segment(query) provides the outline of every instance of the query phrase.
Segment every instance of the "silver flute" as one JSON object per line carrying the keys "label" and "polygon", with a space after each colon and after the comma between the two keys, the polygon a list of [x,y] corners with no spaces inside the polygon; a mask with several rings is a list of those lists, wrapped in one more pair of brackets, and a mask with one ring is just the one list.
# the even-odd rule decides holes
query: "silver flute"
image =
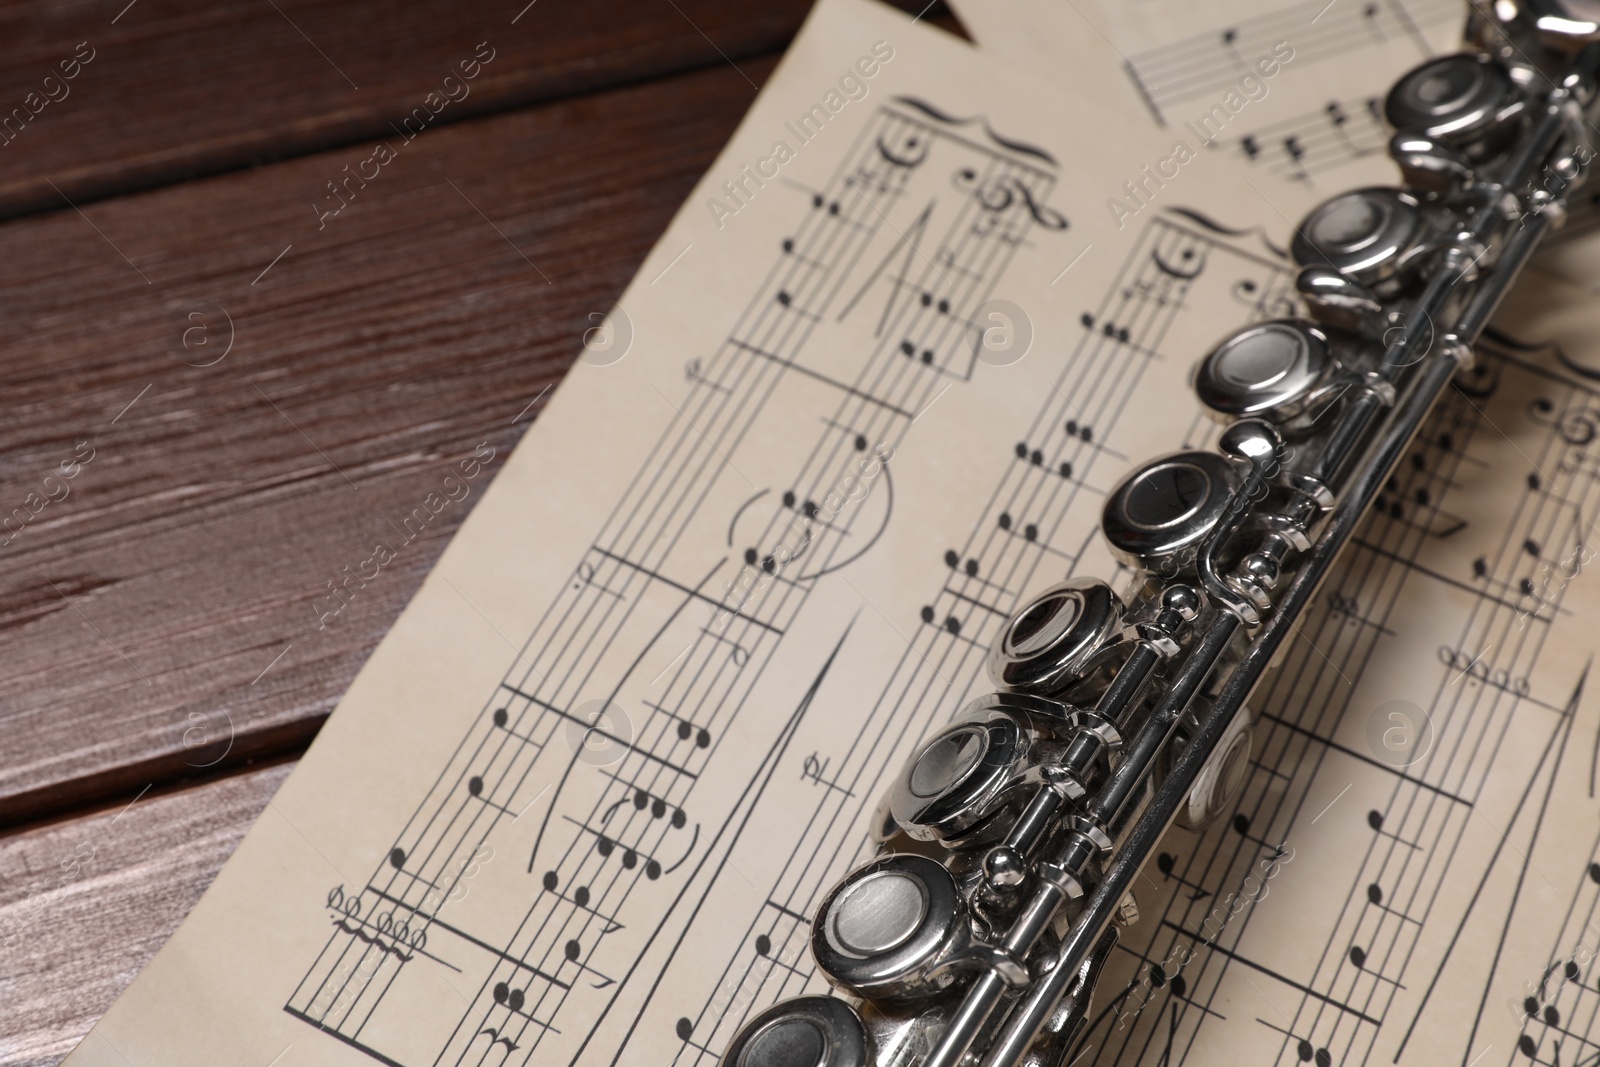
{"label": "silver flute", "polygon": [[1469,10],[1463,51],[1427,61],[1397,81],[1384,105],[1403,186],[1362,188],[1324,201],[1297,226],[1291,249],[1305,316],[1254,324],[1222,340],[1199,364],[1193,381],[1201,404],[1225,425],[1216,450],[1163,455],[1124,478],[1106,499],[1101,529],[1114,554],[1136,572],[1125,598],[1101,580],[1071,579],[1042,592],[1006,624],[987,666],[1000,691],[971,703],[954,722],[924,742],[896,777],[870,829],[880,851],[830,891],[813,918],[812,954],[837,995],[788,999],[750,1018],[724,1053],[726,1067],[1059,1067],[1086,1026],[1098,976],[1124,925],[1138,921],[1130,886],[1173,820],[1199,828],[1233,805],[1246,773],[1252,739],[1247,698],[1439,398],[1474,357],[1471,346],[1541,240],[1564,220],[1567,199],[1595,154],[1590,137],[1600,59],[1600,0],[1490,0]]}

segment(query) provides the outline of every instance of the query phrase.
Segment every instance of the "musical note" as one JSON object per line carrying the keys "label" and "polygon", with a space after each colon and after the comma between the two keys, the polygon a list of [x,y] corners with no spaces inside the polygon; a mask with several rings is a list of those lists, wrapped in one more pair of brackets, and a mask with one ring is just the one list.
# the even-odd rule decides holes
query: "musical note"
{"label": "musical note", "polygon": [[[464,798],[524,795],[514,783],[572,770],[566,791],[530,852],[529,898],[456,938],[448,955],[472,975],[473,1002],[460,1017],[470,1021],[442,1048],[408,1049],[396,1062],[475,1063],[483,1048],[465,1049],[487,1012],[504,1011],[516,991],[535,1009],[572,1028],[598,1017],[620,1034],[634,1019],[605,1017],[612,1000],[576,989],[562,1006],[539,1007],[542,987],[524,972],[507,973],[505,955],[560,973],[560,966],[593,964],[606,987],[627,986],[620,1004],[647,1002],[639,1032],[658,1043],[673,1026],[683,1042],[698,1034],[704,1045],[682,1049],[682,1067],[712,1063],[734,1015],[760,1009],[783,979],[791,992],[815,978],[792,929],[774,929],[765,903],[758,912],[731,867],[735,863],[759,882],[759,895],[811,913],[830,879],[817,857],[846,863],[859,847],[865,797],[846,802],[849,784],[874,782],[890,757],[879,739],[909,738],[947,718],[983,682],[980,654],[1017,598],[1078,571],[1049,543],[1090,546],[1099,487],[1111,483],[1121,468],[1104,462],[1104,444],[1149,415],[1135,387],[1147,352],[1171,326],[1171,336],[1209,338],[1224,324],[1231,328],[1274,314],[1293,293],[1292,266],[1253,236],[1220,232],[1189,216],[1144,214],[1142,241],[1120,263],[1105,263],[1104,294],[1078,291],[1064,307],[1088,307],[1062,355],[1054,388],[987,448],[1016,446],[1015,459],[987,453],[1004,470],[963,503],[970,506],[971,524],[934,537],[909,565],[929,572],[930,589],[883,614],[908,632],[901,658],[881,665],[882,685],[853,669],[848,714],[828,718],[810,743],[830,745],[795,762],[780,717],[773,714],[768,679],[791,677],[774,651],[816,585],[775,565],[777,539],[764,531],[810,520],[819,555],[865,539],[848,512],[824,524],[817,511],[838,476],[830,462],[870,441],[892,441],[953,350],[943,331],[957,332],[1023,233],[1035,238],[1050,227],[1029,200],[1042,201],[1055,177],[1026,154],[947,138],[891,100],[819,189],[788,205],[793,217],[762,230],[763,273],[753,272],[748,301],[726,344],[687,361],[679,354],[691,394],[700,395],[693,422],[675,421],[636,476],[639,488],[616,502],[616,517],[536,629],[507,635],[526,652],[506,669],[516,672],[494,717],[463,715],[462,755],[439,757],[449,764],[435,792],[420,789],[415,811],[392,820],[407,835],[392,872],[382,861],[381,841],[371,844],[381,874],[401,886],[412,876],[448,868],[462,849],[452,822],[499,820],[495,810]],[[1345,772],[1362,753],[1287,743],[1279,725],[1257,718],[1258,759],[1281,772],[1276,779],[1255,768],[1238,807],[1184,855],[1197,855],[1165,889],[1140,888],[1140,909],[1182,919],[1185,901],[1237,891],[1243,873],[1265,856],[1281,861],[1309,780]],[[1306,619],[1305,640],[1289,642],[1276,678],[1252,699],[1252,711],[1265,707],[1330,737],[1346,708],[1311,684],[1329,670],[1353,675],[1391,635],[1374,626],[1343,625],[1364,618],[1392,619],[1390,589],[1420,572],[1410,569],[1411,540],[1395,530],[1395,558],[1377,567],[1367,558],[1335,578],[1347,601],[1326,630]],[[794,443],[795,463],[746,468],[743,453],[728,445],[730,459],[771,487],[746,501],[750,520],[689,571],[676,538],[706,524],[720,541],[726,510],[747,492],[718,450],[751,427],[767,430],[757,414],[722,415],[710,378],[737,397],[724,406],[758,411],[763,395],[740,383],[809,373],[805,385],[827,397],[825,404],[782,414],[787,428],[815,415],[832,420],[825,431]],[[1428,897],[1413,870],[1377,865],[1392,850],[1387,833],[1415,838],[1441,864],[1451,843],[1404,814],[1418,807],[1409,791],[1439,786],[1424,777],[1427,767],[1381,781],[1396,794],[1346,804],[1376,805],[1369,823],[1384,841],[1362,835],[1361,850],[1371,843],[1373,866],[1351,873],[1345,888],[1363,909]],[[555,737],[568,725],[576,693],[607,693],[636,715],[641,692],[657,702],[649,719],[634,722],[618,760],[599,771],[574,762],[559,741],[535,768],[533,743]],[[817,376],[828,366],[803,325],[779,308],[835,318],[845,299],[867,300],[879,311],[875,342],[838,355],[852,368],[848,383]],[[1406,464],[1385,500],[1386,512],[1403,504],[1424,529],[1459,498],[1443,468],[1457,457],[1428,452],[1422,467]],[[1284,1048],[1328,1064],[1342,1049],[1326,1026],[1298,1022],[1311,1016],[1335,988],[1326,972],[1292,971],[1305,988],[1279,995],[1310,998],[1290,1012],[1298,1027],[1313,1026]],[[426,958],[411,961],[392,987],[401,991],[384,1001],[390,976],[374,984],[354,1018],[374,1018],[368,1034],[404,1027],[396,1009],[435,987]],[[1554,526],[1513,527],[1502,540],[1455,547],[1440,572],[1465,576],[1469,559],[1486,549],[1507,585],[1517,579],[1507,561],[1525,539],[1535,539],[1552,559],[1562,558]],[[1348,925],[1329,934],[1331,963],[1353,962],[1372,976],[1406,975],[1399,957],[1385,955],[1388,938]],[[1204,1013],[1222,979],[1215,968],[1178,975],[1176,966],[1156,970],[1178,1001],[1196,992],[1193,1004],[1174,1006],[1185,1035],[1201,1024],[1225,1025]],[[635,977],[621,969],[652,936],[699,955],[695,982],[677,988],[661,947]],[[1252,143],[1275,166],[1292,136],[1307,170],[1329,156],[1312,132],[1280,131]],[[1315,115],[1325,131],[1339,131],[1357,145],[1371,108],[1350,100]],[[338,931],[292,1000],[300,1010],[317,994],[347,947]],[[761,875],[743,863],[755,832],[740,842],[744,825],[800,827],[792,846],[763,842]],[[1445,411],[1465,451],[1484,452],[1488,425],[1460,404]],[[721,595],[725,583],[745,565],[776,579],[741,601]],[[1218,950],[1260,953],[1245,963],[1291,970],[1233,930]],[[691,612],[737,602],[727,628],[706,627]],[[1148,953],[1145,930],[1164,930],[1158,921],[1129,929],[1130,953]],[[350,1037],[326,1011],[308,1012],[331,1033]],[[504,1001],[491,1005],[495,968],[504,979]],[[1501,701],[1528,718],[1542,713],[1535,704]],[[1231,45],[1252,55],[1248,23]],[[687,641],[688,647],[648,689],[645,684]],[[952,196],[950,176],[964,171],[974,176]],[[1159,354],[1170,362],[1194,355],[1175,346]],[[669,866],[694,856],[678,885]],[[714,521],[697,509],[703,496],[716,502]],[[537,1046],[534,1030],[513,1030],[524,1046]],[[1501,580],[1450,593],[1467,599]],[[921,610],[922,627],[901,626],[908,612]],[[1449,625],[1444,611],[1415,625]],[[1337,6],[1324,19],[1355,23]],[[633,925],[613,939],[619,913]],[[673,923],[656,926],[672,900]],[[639,680],[626,664],[648,662]],[[534,1063],[548,1048],[524,1047]],[[1481,647],[1452,634],[1453,647]],[[1175,855],[1163,873],[1179,874]],[[1458,824],[1470,810],[1453,806]],[[855,334],[865,335],[873,325],[864,320]]]}
{"label": "musical note", "polygon": [[831,759],[820,759],[820,753],[814,752],[804,758],[801,774],[802,779],[849,796],[854,795],[848,788],[841,785],[835,780],[831,780],[824,777]]}
{"label": "musical note", "polygon": [[[1359,100],[1331,100],[1320,108],[1283,119],[1239,135],[1236,142],[1244,158],[1254,164],[1268,164],[1288,177],[1304,182],[1319,174],[1386,151],[1388,130],[1381,111],[1381,103],[1375,96]],[[1282,155],[1269,155],[1262,145],[1277,145]]]}
{"label": "musical note", "polygon": [[1160,121],[1171,123],[1173,108],[1186,101],[1213,99],[1234,87],[1241,72],[1254,73],[1254,59],[1270,54],[1274,43],[1292,32],[1296,49],[1320,62],[1331,62],[1356,51],[1396,37],[1410,37],[1424,58],[1434,51],[1421,30],[1459,19],[1459,5],[1441,0],[1414,0],[1406,5],[1329,5],[1323,0],[1264,9],[1260,15],[1145,48],[1122,46],[1127,56],[1126,70]]}
{"label": "musical note", "polygon": [[1211,895],[1211,891],[1196,883],[1187,880],[1175,874],[1175,870],[1177,857],[1170,853],[1160,852],[1157,858],[1157,868],[1165,878],[1176,882],[1192,891],[1188,899],[1192,901],[1203,899]]}

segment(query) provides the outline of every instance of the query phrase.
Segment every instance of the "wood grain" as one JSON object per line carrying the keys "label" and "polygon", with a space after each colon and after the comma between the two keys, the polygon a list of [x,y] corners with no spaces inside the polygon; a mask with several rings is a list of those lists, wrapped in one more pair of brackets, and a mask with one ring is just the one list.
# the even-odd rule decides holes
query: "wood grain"
{"label": "wood grain", "polygon": [[[310,0],[221,0],[203,5],[190,0],[104,0],[70,4],[31,0],[0,8],[0,119],[23,109],[9,130],[0,124],[0,217],[100,198],[382,136],[419,106],[486,41],[495,56],[437,115],[434,125],[713,65],[724,66],[782,47],[806,15],[808,0],[767,0],[749,5],[707,0],[547,0],[527,6],[527,0],[425,0],[404,4],[354,0],[331,5]],[[82,44],[92,58],[69,81],[61,77]]]}
{"label": "wood grain", "polygon": [[0,839],[0,1021],[0,1067],[47,1067],[70,1052],[187,915],[291,769],[286,764],[251,771],[167,795],[147,794],[125,809],[121,806]]}
{"label": "wood grain", "polygon": [[[539,408],[521,413],[579,354],[581,333],[610,305],[751,100],[746,76],[724,64],[684,76],[433,131],[417,138],[321,230],[311,205],[325,181],[372,154],[369,144],[6,225],[0,273],[10,328],[0,340],[0,388],[9,416],[0,427],[0,519],[61,490],[0,548],[10,558],[0,581],[0,721],[8,738],[0,778],[0,822],[13,822],[305,744],[411,594],[477,495],[444,510],[325,627],[316,606],[347,567],[356,568],[479,445],[496,456],[474,485],[482,486]],[[45,477],[89,450],[92,456],[69,482]],[[744,66],[758,80],[771,68],[770,58]]]}
{"label": "wood grain", "polygon": [[[0,1067],[53,1064],[71,1050],[189,912],[408,599],[564,370],[738,120],[806,11],[806,0],[733,6],[712,0],[586,0],[585,4],[343,3],[143,0],[58,6],[31,0],[0,11],[0,228],[7,331],[0,339],[0,554],[0,650],[9,668],[0,682],[0,909]],[[320,220],[313,206],[391,132],[483,40],[496,50],[463,100],[450,104],[335,216]],[[438,513],[337,616],[326,615],[328,586],[373,552],[473,450],[493,452],[467,499]],[[95,56],[18,134],[2,124],[86,40]],[[960,32],[937,5],[928,19]]]}

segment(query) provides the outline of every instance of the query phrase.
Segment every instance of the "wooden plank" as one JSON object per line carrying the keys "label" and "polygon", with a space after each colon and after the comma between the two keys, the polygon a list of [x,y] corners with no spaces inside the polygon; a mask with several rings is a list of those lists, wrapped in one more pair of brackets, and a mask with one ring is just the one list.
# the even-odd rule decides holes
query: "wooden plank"
{"label": "wooden plank", "polygon": [[[98,0],[91,7],[30,0],[0,9],[0,14],[0,194],[0,218],[84,202],[384,136],[422,107],[429,128],[549,100],[716,65],[733,64],[782,48],[801,24],[811,0],[767,0],[753,5],[710,0],[586,0],[582,3],[468,0],[423,0],[402,5],[360,0],[331,5],[310,0],[222,0],[200,7],[186,0]],[[895,0],[896,5],[954,27],[942,4]]]}
{"label": "wooden plank", "polygon": [[106,810],[0,838],[0,1026],[0,1067],[43,1067],[54,1064],[71,1051],[187,915],[291,769],[287,764],[250,771],[166,795],[153,793]]}
{"label": "wooden plank", "polygon": [[443,79],[479,55],[494,55],[473,80],[448,87],[456,97],[430,118],[433,127],[507,108],[713,65],[725,65],[782,47],[803,19],[809,0],[766,0],[756,5],[713,0],[586,0],[582,3],[466,0],[428,0],[401,5],[365,0],[330,5],[309,0],[222,0],[201,6],[185,0],[98,0],[90,5],[28,0],[0,10],[0,120],[0,195],[0,217],[97,198],[382,136],[445,87]]}
{"label": "wooden plank", "polygon": [[[726,64],[664,81],[442,129],[405,144],[337,216],[320,220],[312,207],[328,182],[373,154],[370,144],[8,224],[0,273],[9,327],[0,341],[0,520],[0,550],[10,556],[0,583],[0,705],[8,741],[0,776],[0,822],[11,822],[305,744],[407,599],[539,406],[524,411],[581,351],[580,336],[608,307],[744,111],[769,59],[735,70]],[[404,523],[479,448],[489,459],[466,499],[411,527]],[[370,559],[380,538],[399,552],[332,617],[329,587]],[[75,478],[50,477],[65,462]]]}

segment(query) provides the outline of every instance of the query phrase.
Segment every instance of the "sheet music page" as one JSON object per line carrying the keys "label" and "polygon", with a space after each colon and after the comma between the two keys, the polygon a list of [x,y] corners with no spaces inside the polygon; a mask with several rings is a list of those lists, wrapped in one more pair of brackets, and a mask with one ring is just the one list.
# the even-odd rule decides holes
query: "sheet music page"
{"label": "sheet music page", "polygon": [[[80,1067],[204,1064],[712,1064],[744,1018],[779,999],[824,988],[808,952],[810,915],[831,884],[871,852],[865,828],[884,786],[921,737],[989,688],[982,658],[1022,598],[1069,574],[1117,575],[1097,533],[1102,497],[1132,463],[1215,435],[1185,385],[1189,366],[1226,331],[1293,311],[1287,221],[1214,152],[1178,159],[1170,137],[866,0],[823,0],[746,118],[319,736],[189,919],[69,1060]],[[1500,1061],[1574,1040],[1564,1019],[1595,1010],[1596,883],[1594,686],[1584,689],[1597,593],[1583,566],[1595,510],[1594,389],[1542,345],[1595,334],[1540,299],[1555,283],[1526,296],[1461,392],[1451,396],[1253,703],[1257,756],[1236,813],[1203,835],[1174,830],[1138,888],[1142,917],[1113,958],[1077,1063],[1406,1062]],[[1148,167],[1172,174],[1147,204],[1114,209],[1119,187]],[[481,454],[440,467],[459,486]]]}
{"label": "sheet music page", "polygon": [[1244,163],[1239,175],[1264,187],[1285,182],[1320,190],[1321,196],[1366,184],[1392,184],[1394,171],[1384,152],[1390,133],[1381,114],[1384,97],[1394,80],[1428,56],[1458,50],[1467,7],[1461,0],[1237,0],[951,0],[959,18],[984,48],[1055,77],[1151,126]]}
{"label": "sheet music page", "polygon": [[1600,233],[1594,225],[1594,209],[1597,202],[1591,190],[1585,190],[1585,199],[1590,201],[1586,213],[1589,217],[1576,220],[1573,229],[1582,231],[1569,235],[1558,235],[1555,243],[1537,253],[1536,263],[1545,271],[1576,287],[1572,294],[1579,305],[1600,290]]}

